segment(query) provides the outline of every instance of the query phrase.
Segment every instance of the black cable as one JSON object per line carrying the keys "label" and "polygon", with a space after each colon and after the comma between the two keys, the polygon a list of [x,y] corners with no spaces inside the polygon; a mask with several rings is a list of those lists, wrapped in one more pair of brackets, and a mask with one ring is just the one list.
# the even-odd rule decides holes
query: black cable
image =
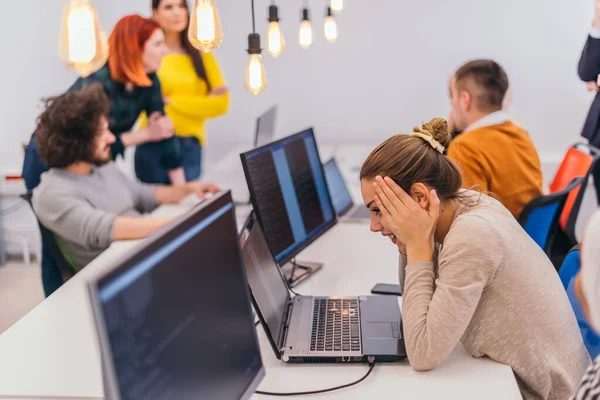
{"label": "black cable", "polygon": [[[294,275],[297,265],[296,258],[294,257],[291,262],[293,266],[290,279],[288,283],[288,288],[293,294],[297,296],[302,296],[296,292],[291,288],[290,283],[291,282],[294,280]],[[298,278],[302,277],[302,275],[298,277]],[[305,274],[307,273],[306,271]]]}
{"label": "black cable", "polygon": [[22,208],[25,204],[26,202],[23,200],[21,200],[16,203],[6,208],[7,209],[0,210],[0,216],[5,216],[9,214],[17,211]]}
{"label": "black cable", "polygon": [[253,33],[256,33],[255,26],[255,19],[254,4],[254,0],[251,0],[252,8],[252,19]]}
{"label": "black cable", "polygon": [[255,326],[258,326],[260,324],[260,320],[256,320],[258,321],[255,321]]}
{"label": "black cable", "polygon": [[373,363],[369,362],[369,369],[363,377],[358,380],[351,383],[331,388],[312,391],[300,392],[294,392],[282,393],[259,391],[254,392],[257,394],[269,396],[281,396],[279,397],[296,396],[305,395],[318,394],[330,392],[350,387],[358,384],[365,380],[371,373],[375,365],[374,361]]}

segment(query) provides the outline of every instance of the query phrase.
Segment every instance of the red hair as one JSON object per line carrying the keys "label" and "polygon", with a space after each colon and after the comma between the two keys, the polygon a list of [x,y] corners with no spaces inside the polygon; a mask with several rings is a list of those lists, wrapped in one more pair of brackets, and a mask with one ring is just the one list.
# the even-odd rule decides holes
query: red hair
{"label": "red hair", "polygon": [[138,15],[128,15],[118,21],[109,38],[109,52],[108,63],[112,79],[125,84],[130,82],[139,87],[148,87],[152,85],[152,81],[144,70],[142,59],[143,50],[146,43],[156,30],[161,28],[157,22],[152,19],[144,18]]}

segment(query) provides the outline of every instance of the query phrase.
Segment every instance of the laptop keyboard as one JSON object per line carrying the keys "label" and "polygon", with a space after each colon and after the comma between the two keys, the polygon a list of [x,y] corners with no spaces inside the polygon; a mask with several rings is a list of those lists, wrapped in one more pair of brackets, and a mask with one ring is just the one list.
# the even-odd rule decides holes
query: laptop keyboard
{"label": "laptop keyboard", "polygon": [[361,351],[360,325],[360,317],[358,299],[316,298],[314,302],[314,311],[310,349],[312,351]]}

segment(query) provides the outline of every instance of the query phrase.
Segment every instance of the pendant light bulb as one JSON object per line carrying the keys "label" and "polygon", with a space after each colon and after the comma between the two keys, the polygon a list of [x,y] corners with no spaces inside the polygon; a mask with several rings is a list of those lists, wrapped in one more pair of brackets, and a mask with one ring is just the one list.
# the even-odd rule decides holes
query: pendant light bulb
{"label": "pendant light bulb", "polygon": [[266,43],[267,51],[271,56],[275,58],[281,55],[285,48],[285,42],[284,37],[279,25],[278,11],[277,6],[271,5],[269,8],[269,26],[267,34],[267,38]]}
{"label": "pendant light bulb", "polygon": [[329,42],[333,43],[337,40],[338,34],[337,25],[332,13],[331,7],[328,7],[324,27],[324,33],[326,38]]}
{"label": "pendant light bulb", "polygon": [[190,19],[188,34],[188,38],[194,47],[204,52],[209,52],[219,47],[223,40],[223,32],[218,11],[214,0],[195,0]]}
{"label": "pendant light bulb", "polygon": [[331,6],[332,11],[338,14],[343,10],[344,4],[344,0],[331,0],[330,6]]}
{"label": "pendant light bulb", "polygon": [[66,0],[61,23],[59,41],[59,60],[69,68],[76,71],[80,76],[85,77],[98,70],[105,64],[108,58],[108,43],[106,37],[99,24],[97,13],[92,4],[91,0]]}
{"label": "pendant light bulb", "polygon": [[312,26],[309,19],[309,12],[308,8],[303,8],[303,16],[299,32],[299,43],[302,48],[307,49],[312,45],[313,41],[313,33]]}
{"label": "pendant light bulb", "polygon": [[267,83],[266,75],[261,54],[260,41],[260,35],[253,33],[248,36],[248,52],[250,56],[245,75],[245,87],[252,94],[257,95],[266,89]]}

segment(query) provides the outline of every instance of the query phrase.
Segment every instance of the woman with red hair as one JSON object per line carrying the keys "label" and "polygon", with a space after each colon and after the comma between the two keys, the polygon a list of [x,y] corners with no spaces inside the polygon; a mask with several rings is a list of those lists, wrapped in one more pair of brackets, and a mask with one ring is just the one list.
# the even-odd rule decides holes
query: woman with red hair
{"label": "woman with red hair", "polygon": [[[162,29],[154,20],[135,15],[128,15],[118,21],[109,39],[110,52],[107,64],[98,71],[85,78],[79,78],[67,91],[78,90],[87,85],[97,82],[101,83],[111,102],[109,130],[116,136],[116,141],[111,146],[113,160],[119,155],[123,156],[126,147],[151,142],[160,142],[161,152],[160,163],[168,172],[172,184],[181,184],[185,183],[181,157],[173,135],[173,127],[169,118],[164,115],[164,106],[159,79],[155,74],[168,50]],[[34,133],[27,148],[22,174],[28,190],[32,190],[39,184],[41,174],[48,169],[38,155]],[[42,279],[46,295],[50,294],[62,284],[61,275],[47,243],[43,243],[42,263]],[[148,125],[141,129],[134,131],[132,129],[142,110],[150,116]]]}

